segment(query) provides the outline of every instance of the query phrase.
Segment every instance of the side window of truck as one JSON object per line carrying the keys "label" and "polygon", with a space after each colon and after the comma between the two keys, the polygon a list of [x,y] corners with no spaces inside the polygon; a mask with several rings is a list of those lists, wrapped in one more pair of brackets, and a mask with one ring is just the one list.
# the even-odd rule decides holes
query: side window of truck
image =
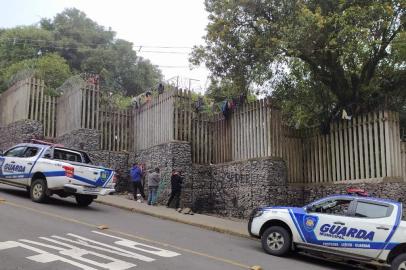
{"label": "side window of truck", "polygon": [[60,150],[62,149],[55,149],[54,152],[54,158],[56,159],[69,161],[76,162],[82,162],[82,158],[80,154],[75,152]]}
{"label": "side window of truck", "polygon": [[320,213],[335,215],[346,216],[349,214],[349,211],[352,200],[344,199],[334,199],[332,200],[327,200],[325,201],[312,206],[309,210],[309,212]]}
{"label": "side window of truck", "polygon": [[355,212],[355,217],[370,218],[382,218],[390,216],[391,212],[391,208],[387,205],[370,203],[371,202],[366,202],[358,201],[357,204]]}
{"label": "side window of truck", "polygon": [[3,155],[6,157],[22,157],[26,149],[26,147],[24,146],[19,146],[21,147],[16,147],[9,150]]}
{"label": "side window of truck", "polygon": [[26,151],[24,152],[23,157],[27,158],[36,156],[38,154],[39,150],[38,148],[34,147],[27,147]]}

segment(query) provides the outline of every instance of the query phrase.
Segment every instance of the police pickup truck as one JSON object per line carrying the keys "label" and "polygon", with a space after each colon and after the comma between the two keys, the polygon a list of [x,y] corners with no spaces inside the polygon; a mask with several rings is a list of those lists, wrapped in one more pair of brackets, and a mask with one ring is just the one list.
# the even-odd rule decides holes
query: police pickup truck
{"label": "police pickup truck", "polygon": [[266,207],[254,209],[250,217],[248,227],[250,235],[261,239],[263,249],[271,255],[282,256],[292,251],[298,251],[330,259],[338,258],[353,262],[387,267],[398,270],[406,270],[406,221],[402,221],[402,204],[395,201],[383,199],[350,195],[335,195],[318,200],[302,208],[292,207]]}
{"label": "police pickup truck", "polygon": [[85,152],[66,148],[56,145],[48,144],[44,143],[32,143],[18,144],[0,155],[0,182],[11,185],[26,188],[34,202],[42,202],[46,200],[48,196],[55,194],[61,197],[75,196],[78,206],[89,206],[98,195],[107,195],[114,192],[115,174],[113,170],[101,167],[91,165],[91,161],[89,157]]}

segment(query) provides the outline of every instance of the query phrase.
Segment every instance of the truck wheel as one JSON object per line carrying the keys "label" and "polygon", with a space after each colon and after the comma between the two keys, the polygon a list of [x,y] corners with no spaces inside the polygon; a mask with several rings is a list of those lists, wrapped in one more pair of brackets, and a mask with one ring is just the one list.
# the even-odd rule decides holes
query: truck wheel
{"label": "truck wheel", "polygon": [[265,231],[262,235],[261,240],[263,249],[269,254],[277,256],[283,256],[287,254],[290,250],[292,239],[291,241],[291,236],[287,230],[282,227],[278,226],[272,226]]}
{"label": "truck wheel", "polygon": [[32,200],[33,201],[39,203],[44,202],[47,198],[47,193],[46,195],[47,189],[46,179],[36,179],[32,182],[30,190],[30,196]]}
{"label": "truck wheel", "polygon": [[392,262],[390,270],[406,270],[406,254],[401,254],[396,257],[395,258]]}
{"label": "truck wheel", "polygon": [[90,205],[93,201],[94,200],[93,196],[87,195],[75,195],[77,204],[78,204],[78,206],[82,207],[86,207]]}

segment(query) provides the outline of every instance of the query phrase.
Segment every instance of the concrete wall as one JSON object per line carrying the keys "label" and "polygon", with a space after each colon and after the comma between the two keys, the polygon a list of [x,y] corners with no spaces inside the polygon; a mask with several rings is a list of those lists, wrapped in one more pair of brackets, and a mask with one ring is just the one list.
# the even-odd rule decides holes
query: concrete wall
{"label": "concrete wall", "polygon": [[29,89],[29,79],[18,82],[6,91],[0,95],[0,126],[5,126],[10,124],[21,120],[28,119],[29,113],[30,87]]}
{"label": "concrete wall", "polygon": [[56,115],[56,136],[61,136],[73,131],[77,130],[81,128],[82,110],[82,96],[81,85],[80,84],[76,85],[72,85],[72,88],[66,88],[62,96],[58,98],[57,108]]}
{"label": "concrete wall", "polygon": [[41,122],[32,120],[22,120],[5,126],[0,128],[0,150],[4,151],[9,148],[17,144],[33,138],[38,139],[43,139],[43,126]]}

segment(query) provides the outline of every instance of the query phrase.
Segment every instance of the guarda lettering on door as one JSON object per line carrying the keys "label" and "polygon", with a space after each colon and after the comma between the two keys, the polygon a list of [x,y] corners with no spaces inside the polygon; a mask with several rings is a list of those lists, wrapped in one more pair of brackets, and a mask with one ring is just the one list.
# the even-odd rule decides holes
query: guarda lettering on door
{"label": "guarda lettering on door", "polygon": [[15,164],[11,164],[7,163],[4,166],[4,172],[8,172],[12,173],[17,172],[23,173],[25,170],[25,166]]}
{"label": "guarda lettering on door", "polygon": [[345,226],[338,226],[329,224],[325,224],[320,227],[320,235],[333,238],[344,239],[344,237],[349,237],[359,239],[368,240],[373,241],[373,239],[375,234],[374,230],[369,232],[365,230],[361,229],[344,227]]}

